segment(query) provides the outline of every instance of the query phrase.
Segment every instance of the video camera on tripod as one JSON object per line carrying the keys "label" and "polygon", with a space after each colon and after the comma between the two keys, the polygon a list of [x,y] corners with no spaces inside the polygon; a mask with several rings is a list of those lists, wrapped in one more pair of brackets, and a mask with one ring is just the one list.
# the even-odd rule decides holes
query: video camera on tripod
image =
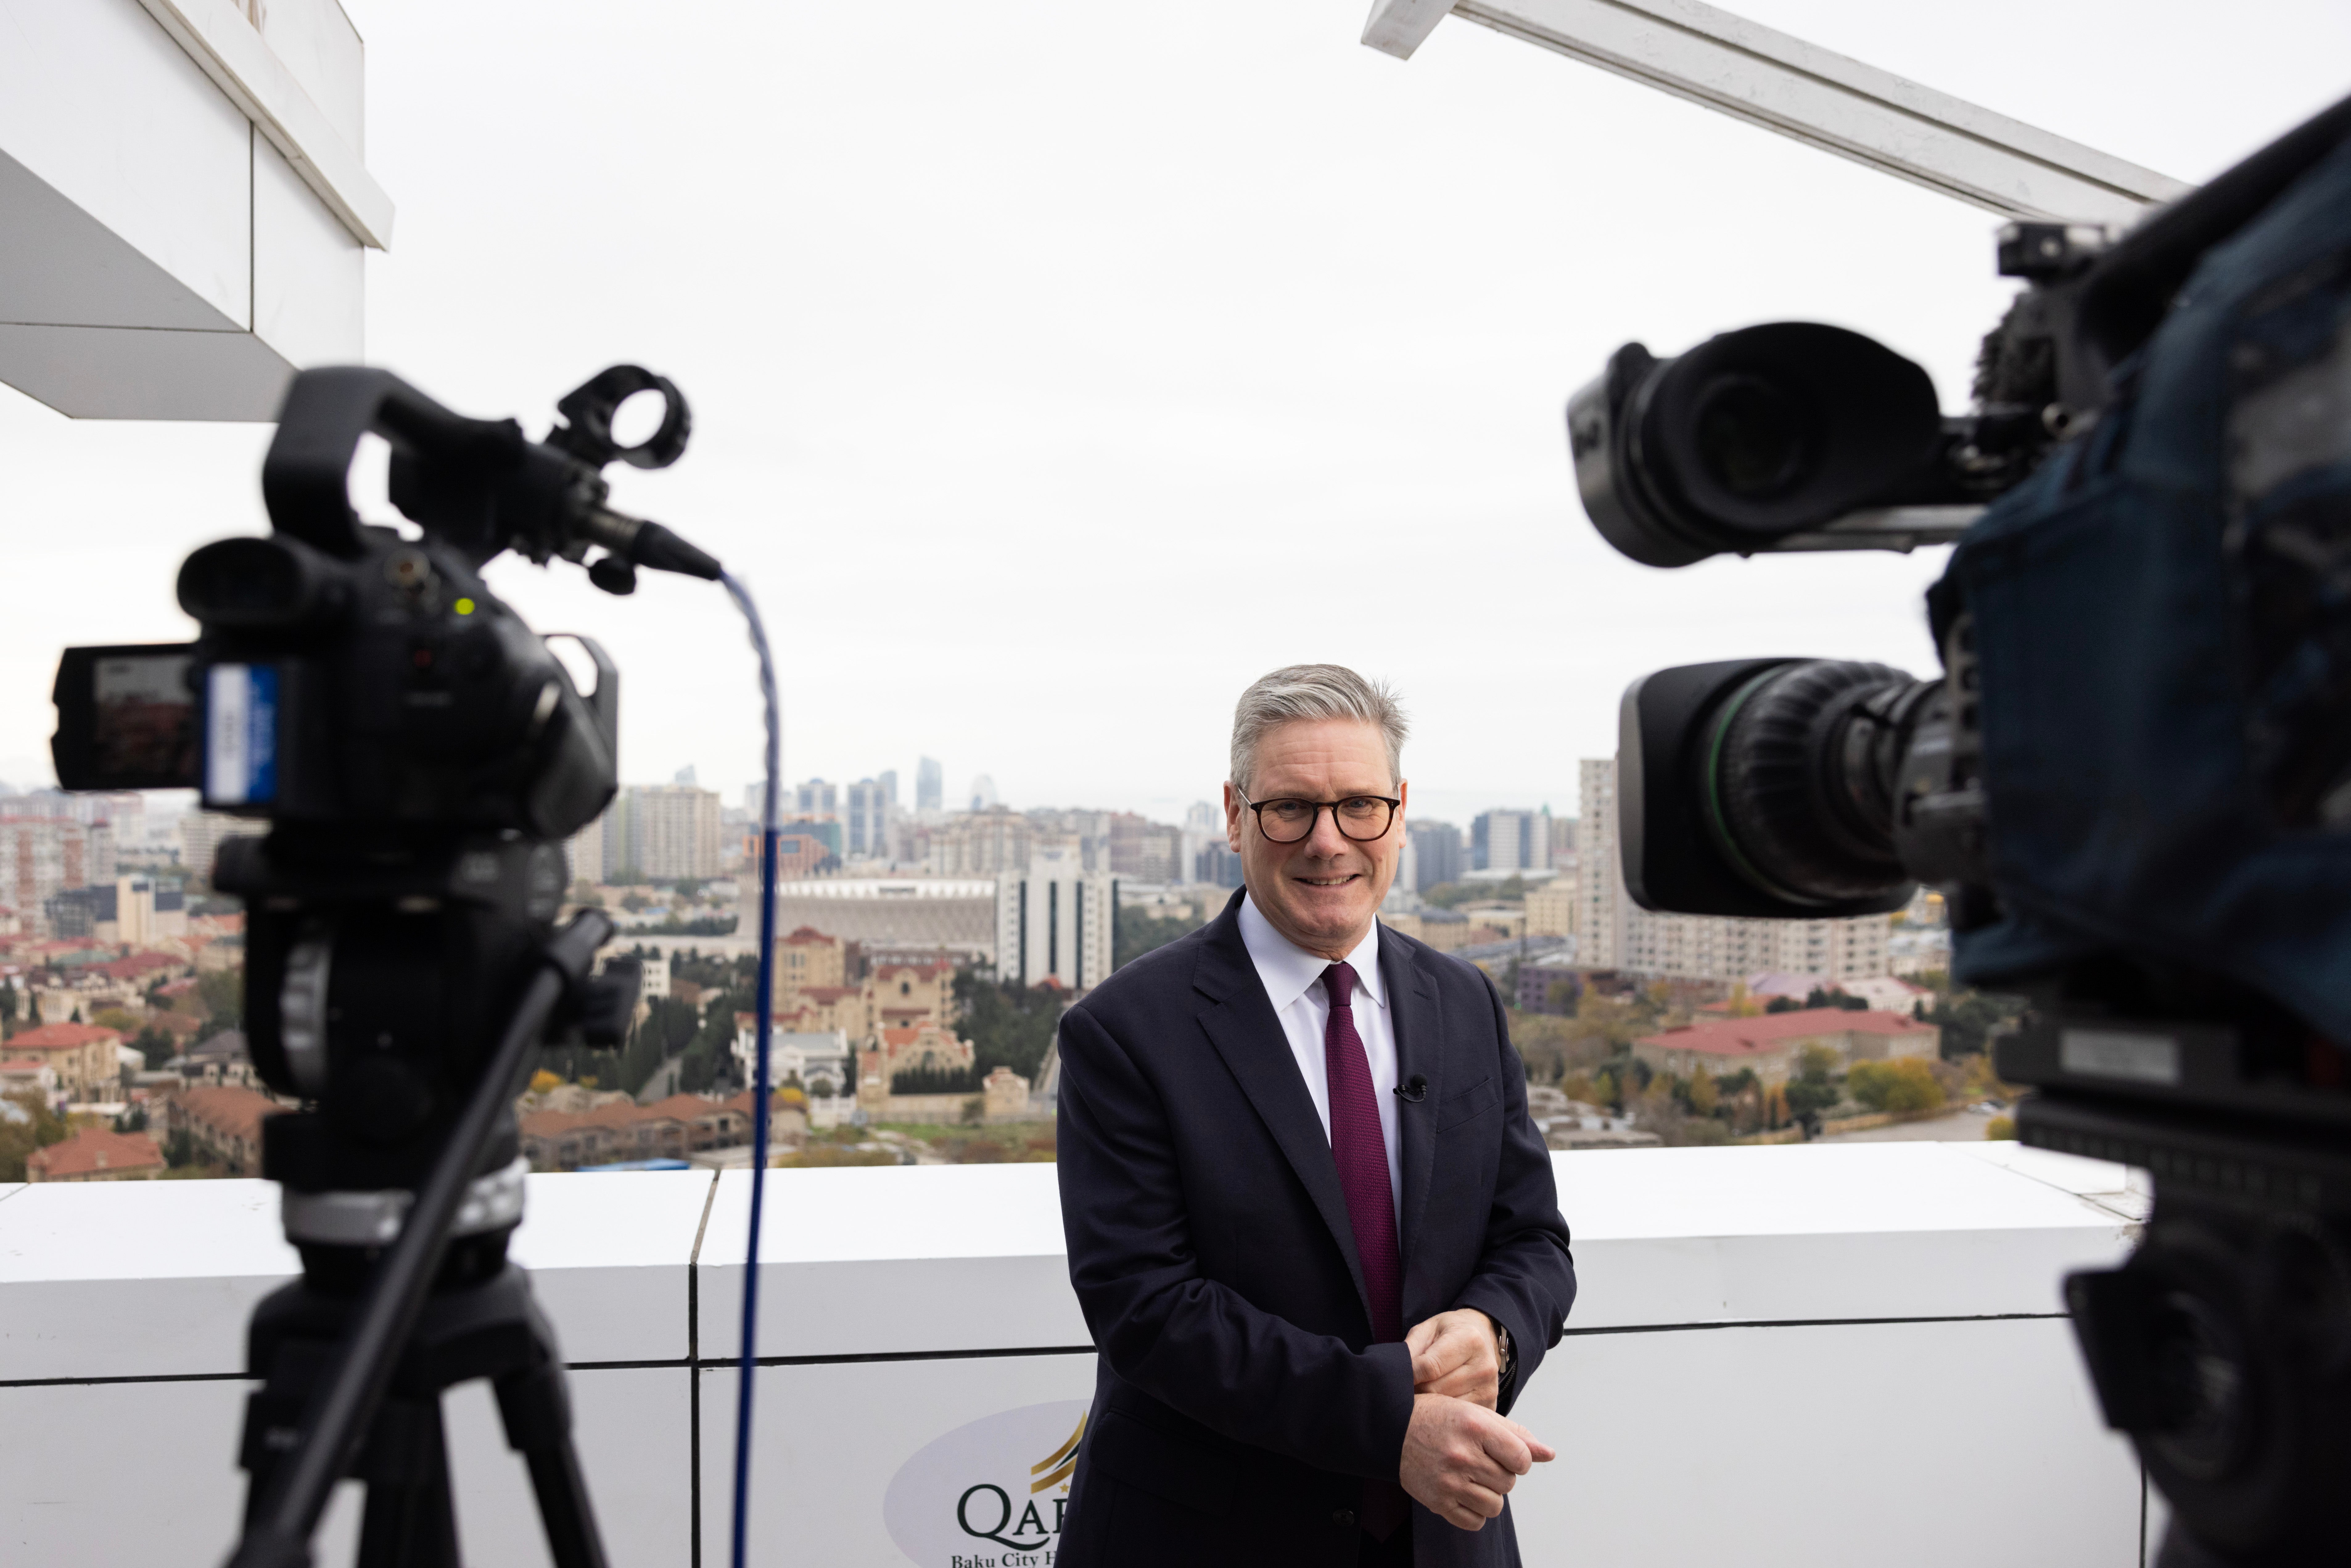
{"label": "video camera on tripod", "polygon": [[[513,422],[462,418],[383,371],[347,367],[304,371],[291,386],[262,474],[273,534],[205,545],[182,567],[178,599],[204,630],[193,644],[68,649],[56,680],[57,779],[68,789],[198,788],[206,808],[270,821],[269,833],[225,842],[212,878],[246,904],[246,1029],[256,1071],[302,1108],[264,1121],[262,1174],[284,1186],[283,1222],[304,1273],[256,1310],[248,1364],[267,1382],[249,1406],[241,1461],[253,1477],[238,1565],[301,1563],[332,1483],[349,1474],[369,1483],[359,1561],[366,1568],[457,1561],[439,1395],[456,1381],[491,1379],[511,1443],[527,1457],[555,1561],[564,1568],[600,1568],[604,1557],[572,1447],[561,1361],[506,1244],[521,1218],[525,1171],[511,1102],[549,1029],[617,1045],[636,1006],[636,972],[626,964],[589,974],[611,923],[593,910],[555,926],[568,883],[562,841],[595,819],[617,791],[618,672],[598,646],[580,638],[586,683],[484,584],[480,568],[501,551],[583,563],[600,588],[630,593],[639,567],[722,580],[719,563],[662,527],[612,510],[601,469],[615,460],[654,469],[676,461],[690,433],[686,402],[666,380],[625,364],[605,371],[558,403],[565,423],[535,443]],[[391,444],[390,497],[420,534],[360,522],[349,499],[348,471],[370,432]],[[619,405],[641,392],[662,401],[654,434],[625,447],[611,434]]]}
{"label": "video camera on tripod", "polygon": [[2119,1270],[2073,1275],[2066,1296],[2108,1423],[2128,1433],[2175,1513],[2165,1564],[2335,1562],[2351,1526],[2341,1475],[2351,1454],[2351,100],[2326,111],[2119,238],[2064,225],[2012,225],[2000,241],[2001,270],[2028,286],[1981,350],[1971,413],[1944,419],[1924,371],[1855,333],[1806,323],[1750,328],[1664,361],[1630,344],[1567,406],[1570,443],[1584,507],[1604,538],[1636,561],[1678,567],[1716,553],[1959,544],[1928,605],[1945,674],[1930,682],[1876,664],[1757,658],[1662,671],[1634,683],[1621,707],[1618,796],[1626,888],[1646,908],[1734,916],[1817,917],[1896,910],[1923,881],[1945,886],[1955,935],[1955,981],[2023,993],[2031,1009],[1994,1054],[2001,1076],[2035,1087],[2018,1117],[2023,1142],[2151,1169],[2156,1200],[2142,1245]]}

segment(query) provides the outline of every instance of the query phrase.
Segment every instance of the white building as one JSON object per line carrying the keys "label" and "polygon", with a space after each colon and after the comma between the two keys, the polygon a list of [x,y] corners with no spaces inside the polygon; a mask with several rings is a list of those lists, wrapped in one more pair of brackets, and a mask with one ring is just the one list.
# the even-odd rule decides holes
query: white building
{"label": "white building", "polygon": [[1887,974],[1890,915],[1870,915],[1836,919],[1774,920],[1667,914],[1644,910],[1633,903],[1624,884],[1618,832],[1614,759],[1585,759],[1581,765],[1573,917],[1580,961],[1585,967],[1667,977],[1738,981],[1761,970],[1818,974],[1833,983]]}
{"label": "white building", "polygon": [[[772,1031],[769,1038],[769,1083],[778,1087],[795,1078],[804,1092],[820,1080],[831,1087],[835,1096],[844,1095],[854,1082],[854,1062],[845,1030],[824,1031]],[[752,1083],[757,1063],[757,1030],[747,1023],[737,1032],[732,1050],[739,1068],[739,1081],[746,1085]]]}
{"label": "white building", "polygon": [[649,881],[714,878],[721,873],[722,804],[719,793],[689,784],[624,786],[602,820],[601,870],[606,875],[628,870]]}
{"label": "white building", "polygon": [[88,824],[61,817],[0,820],[0,904],[28,918],[41,915],[48,900],[60,893],[115,881],[117,870],[111,831],[107,824]]}
{"label": "white building", "polygon": [[1117,883],[1104,873],[1084,871],[1081,850],[1072,844],[1033,850],[1023,872],[998,878],[997,903],[997,971],[998,977],[1030,987],[1050,979],[1075,992],[1099,983],[1112,969]]}
{"label": "white building", "polygon": [[387,244],[394,210],[363,163],[364,45],[335,0],[214,0],[203,5],[77,0],[8,6],[8,42],[0,50],[0,380],[74,417],[264,421],[273,418],[289,378],[300,367],[362,360],[363,248]]}

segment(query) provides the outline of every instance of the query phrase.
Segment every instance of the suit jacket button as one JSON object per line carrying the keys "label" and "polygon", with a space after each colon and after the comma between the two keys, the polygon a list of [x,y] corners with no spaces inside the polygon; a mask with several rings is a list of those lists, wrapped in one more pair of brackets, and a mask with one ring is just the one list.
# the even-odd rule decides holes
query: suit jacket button
{"label": "suit jacket button", "polygon": [[1332,1518],[1333,1524],[1342,1529],[1353,1529],[1357,1521],[1355,1511],[1343,1508],[1333,1511]]}

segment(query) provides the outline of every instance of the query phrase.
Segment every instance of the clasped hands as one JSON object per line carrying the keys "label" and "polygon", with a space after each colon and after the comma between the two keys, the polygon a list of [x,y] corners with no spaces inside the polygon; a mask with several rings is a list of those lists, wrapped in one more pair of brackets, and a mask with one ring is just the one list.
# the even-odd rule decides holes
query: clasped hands
{"label": "clasped hands", "polygon": [[1454,1527],[1473,1531],[1501,1512],[1505,1496],[1533,1464],[1555,1458],[1557,1452],[1519,1424],[1496,1414],[1501,1361],[1495,1324],[1483,1312],[1462,1308],[1430,1318],[1413,1327],[1404,1339],[1412,1359],[1416,1397],[1400,1463],[1399,1482],[1407,1493]]}

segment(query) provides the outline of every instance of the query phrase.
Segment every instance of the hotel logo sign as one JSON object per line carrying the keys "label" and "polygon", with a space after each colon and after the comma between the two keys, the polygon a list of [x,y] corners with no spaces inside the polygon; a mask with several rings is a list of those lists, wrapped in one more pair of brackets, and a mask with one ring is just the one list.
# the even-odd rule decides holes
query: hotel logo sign
{"label": "hotel logo sign", "polygon": [[883,1503],[886,1526],[894,1542],[919,1568],[1050,1568],[1059,1554],[1060,1534],[1089,1406],[1086,1401],[1071,1400],[1029,1406],[984,1417],[941,1436],[908,1459],[889,1483]]}

